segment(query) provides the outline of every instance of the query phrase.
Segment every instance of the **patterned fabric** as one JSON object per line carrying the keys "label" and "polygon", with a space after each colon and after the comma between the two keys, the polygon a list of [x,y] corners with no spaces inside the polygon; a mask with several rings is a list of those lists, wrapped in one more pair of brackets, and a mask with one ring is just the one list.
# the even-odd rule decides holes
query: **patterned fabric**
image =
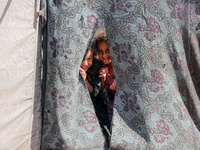
{"label": "patterned fabric", "polygon": [[200,149],[200,66],[200,53],[199,49],[200,39],[200,2],[196,0],[136,0],[134,1],[124,0],[50,0],[46,4],[42,2],[42,7],[46,7],[47,23],[44,29],[46,38],[47,58],[47,67],[46,94],[44,114],[44,123],[43,128],[44,132],[42,141],[44,149],[62,148],[69,149],[103,149],[104,139],[101,132],[87,88],[79,73],[79,68],[84,55],[90,44],[97,27],[104,25],[107,33],[108,40],[117,87],[115,98],[111,141],[110,148],[113,149]]}
{"label": "patterned fabric", "polygon": [[97,23],[97,14],[88,8],[88,4],[81,0],[79,1],[73,1],[69,0],[65,1],[61,0],[49,0],[46,4],[45,0],[41,5],[42,9],[47,16],[43,18],[47,25],[44,28],[44,51],[47,57],[46,59],[47,67],[44,73],[46,77],[45,104],[44,111],[43,126],[42,149],[99,149],[99,148],[103,149],[104,145],[104,138],[97,118],[94,109],[93,104],[90,98],[90,95],[79,71],[81,63],[89,45],[93,36],[93,31]]}

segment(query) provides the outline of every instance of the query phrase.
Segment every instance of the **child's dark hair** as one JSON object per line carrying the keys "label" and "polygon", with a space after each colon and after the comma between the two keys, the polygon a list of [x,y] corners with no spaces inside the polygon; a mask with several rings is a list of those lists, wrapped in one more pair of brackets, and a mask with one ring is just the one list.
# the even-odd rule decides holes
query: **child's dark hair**
{"label": "child's dark hair", "polygon": [[98,43],[105,41],[107,41],[106,31],[103,29],[99,29],[96,33],[95,37],[94,38],[95,47],[98,48]]}
{"label": "child's dark hair", "polygon": [[93,51],[93,62],[91,67],[86,71],[87,73],[87,79],[90,83],[92,80],[93,79],[97,76],[99,75],[98,64],[99,66],[99,60],[95,57],[97,57],[97,52],[96,47],[94,42],[93,42],[89,50]]}
{"label": "child's dark hair", "polygon": [[99,69],[101,65],[100,66],[100,62],[97,58],[98,43],[102,42],[103,41],[107,41],[107,38],[106,33],[104,29],[99,29],[96,33],[94,37],[94,40],[90,48],[91,51],[92,49],[93,53],[93,63],[91,67],[87,70],[87,79],[89,82],[97,76],[99,76]]}

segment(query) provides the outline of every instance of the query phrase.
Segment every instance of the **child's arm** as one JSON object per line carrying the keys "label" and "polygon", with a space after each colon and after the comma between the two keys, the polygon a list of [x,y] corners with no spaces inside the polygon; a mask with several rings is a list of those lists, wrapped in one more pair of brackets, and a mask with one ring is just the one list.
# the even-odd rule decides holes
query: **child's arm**
{"label": "child's arm", "polygon": [[88,81],[87,79],[85,81],[89,92],[90,94],[93,90],[93,87],[91,85]]}
{"label": "child's arm", "polygon": [[106,85],[105,81],[106,83],[106,76],[108,72],[108,68],[107,67],[105,68],[101,68],[99,72],[99,76],[101,79],[101,86],[100,91],[104,89]]}
{"label": "child's arm", "polygon": [[81,68],[80,67],[80,71],[83,78],[84,79],[88,89],[88,90],[90,94],[93,90],[93,87],[91,85],[88,81],[87,79],[87,75],[86,71]]}
{"label": "child's arm", "polygon": [[101,78],[101,86],[100,91],[102,91],[105,87],[105,79],[103,78]]}

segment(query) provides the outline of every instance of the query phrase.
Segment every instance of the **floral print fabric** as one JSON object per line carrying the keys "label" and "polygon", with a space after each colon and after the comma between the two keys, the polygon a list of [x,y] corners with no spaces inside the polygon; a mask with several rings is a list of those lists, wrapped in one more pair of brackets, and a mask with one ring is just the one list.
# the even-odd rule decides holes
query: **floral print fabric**
{"label": "floral print fabric", "polygon": [[[46,66],[44,66],[44,74],[46,74],[44,111],[43,124],[42,149],[99,149],[99,148],[103,149],[105,141],[97,118],[94,109],[93,104],[90,98],[90,95],[79,71],[80,66],[90,41],[89,37],[92,37],[94,28],[97,23],[97,15],[88,8],[87,3],[80,1],[75,1],[52,0],[48,1],[44,1],[40,4],[46,15],[43,19],[43,25],[46,21],[46,24],[43,29],[44,33],[43,47],[44,53],[44,58],[46,58]],[[85,14],[89,13],[89,15]]]}
{"label": "floral print fabric", "polygon": [[177,1],[171,0],[137,0],[133,1],[125,0],[83,0],[79,1],[71,0],[64,1],[50,0],[46,4],[42,2],[42,6],[47,7],[46,12],[48,17],[46,26],[47,70],[45,110],[44,131],[42,140],[44,149],[50,149],[54,148],[61,149],[103,149],[105,141],[100,129],[88,91],[78,71],[85,53],[96,30],[96,27],[104,25],[106,29],[115,77],[117,85],[117,90],[115,96],[114,110],[110,148],[115,149],[200,149],[200,105],[199,101],[200,93],[200,55],[199,51],[200,35],[200,2],[196,0]]}

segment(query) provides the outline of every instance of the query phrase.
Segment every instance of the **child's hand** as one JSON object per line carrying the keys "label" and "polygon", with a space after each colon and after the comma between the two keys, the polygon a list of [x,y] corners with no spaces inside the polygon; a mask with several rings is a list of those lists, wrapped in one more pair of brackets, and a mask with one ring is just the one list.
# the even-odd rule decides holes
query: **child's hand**
{"label": "child's hand", "polygon": [[110,89],[113,91],[116,91],[116,80],[114,80],[114,82],[110,85]]}
{"label": "child's hand", "polygon": [[80,72],[84,80],[86,80],[87,76],[87,75],[86,71],[81,68],[80,67]]}
{"label": "child's hand", "polygon": [[106,76],[108,72],[108,67],[104,68],[101,68],[99,71],[99,77],[104,79],[104,82],[106,80]]}

